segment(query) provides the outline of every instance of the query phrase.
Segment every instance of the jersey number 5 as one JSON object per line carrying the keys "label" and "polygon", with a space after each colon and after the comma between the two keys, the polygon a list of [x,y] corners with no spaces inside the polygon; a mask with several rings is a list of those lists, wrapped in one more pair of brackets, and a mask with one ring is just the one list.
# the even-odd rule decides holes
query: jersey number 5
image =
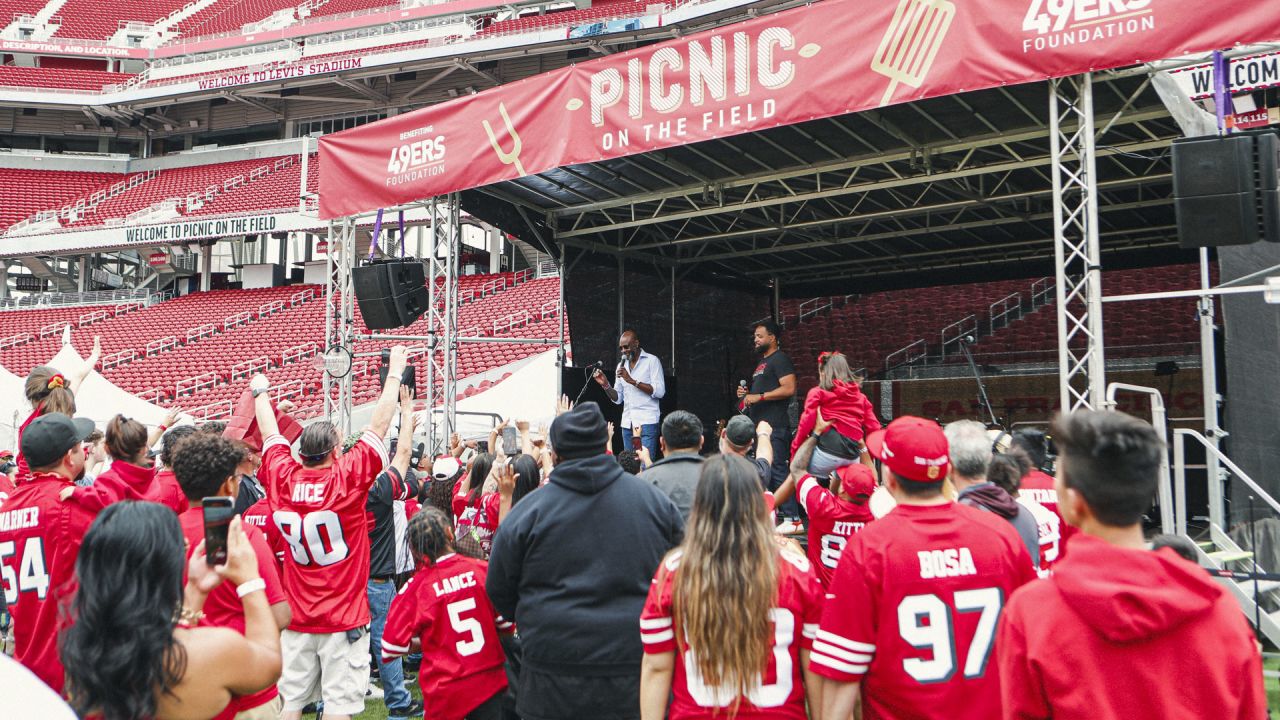
{"label": "jersey number 5", "polygon": [[13,606],[17,603],[20,592],[35,591],[39,599],[45,599],[50,582],[46,567],[42,539],[38,537],[30,537],[24,543],[23,550],[16,567],[7,563],[5,559],[15,555],[16,546],[14,541],[0,542],[0,577],[2,575],[6,604]]}
{"label": "jersey number 5", "polygon": [[297,512],[280,510],[273,513],[273,519],[290,548],[292,556],[298,565],[309,565],[328,566],[341,561],[347,557],[348,551],[339,517],[332,511],[327,510],[312,512],[302,517]]}
{"label": "jersey number 5", "polygon": [[[898,607],[898,623],[901,637],[918,650],[929,649],[932,659],[908,658],[903,661],[904,671],[918,682],[926,684],[950,681],[955,672],[956,643],[953,611],[935,594],[922,594],[904,597]],[[978,623],[964,662],[963,675],[967,680],[982,677],[989,660],[999,615],[1003,604],[1003,593],[999,587],[954,592],[953,606],[956,613],[980,612]]]}
{"label": "jersey number 5", "polygon": [[460,656],[466,657],[480,652],[484,646],[483,628],[478,620],[474,618],[463,618],[462,613],[477,609],[475,598],[466,598],[451,603],[446,607],[451,625],[456,632],[468,635],[470,640],[461,640],[456,643],[456,648]]}

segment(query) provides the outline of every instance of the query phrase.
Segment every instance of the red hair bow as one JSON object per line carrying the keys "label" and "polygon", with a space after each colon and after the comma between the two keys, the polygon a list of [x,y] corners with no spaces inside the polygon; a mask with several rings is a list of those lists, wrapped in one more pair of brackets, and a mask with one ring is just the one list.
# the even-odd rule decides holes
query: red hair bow
{"label": "red hair bow", "polygon": [[66,387],[66,382],[65,377],[59,373],[51,376],[47,383],[47,389],[62,388]]}

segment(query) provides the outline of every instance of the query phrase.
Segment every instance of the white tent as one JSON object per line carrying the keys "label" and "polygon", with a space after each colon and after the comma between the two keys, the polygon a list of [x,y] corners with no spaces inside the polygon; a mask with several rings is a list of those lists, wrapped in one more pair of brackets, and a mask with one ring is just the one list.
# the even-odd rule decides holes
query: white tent
{"label": "white tent", "polygon": [[464,413],[493,413],[505,418],[528,419],[535,428],[541,423],[549,424],[555,415],[559,372],[554,349],[536,356],[529,362],[513,372],[511,376],[485,391],[458,401],[456,405],[458,416],[458,432],[467,438],[487,434],[493,426],[493,420],[489,417]]}
{"label": "white tent", "polygon": [[[168,413],[166,409],[141,399],[115,385],[96,371],[91,371],[76,393],[77,415],[91,419],[101,426],[117,414],[122,414],[151,427],[161,424]],[[70,343],[68,327],[61,350],[47,363],[66,375],[85,368],[86,362]],[[183,416],[181,422],[191,422],[189,416]],[[18,397],[23,398],[20,391]]]}
{"label": "white tent", "polygon": [[16,433],[17,427],[26,417],[29,412],[29,406],[25,400],[24,379],[14,374],[5,368],[0,367],[0,449],[16,449]]}

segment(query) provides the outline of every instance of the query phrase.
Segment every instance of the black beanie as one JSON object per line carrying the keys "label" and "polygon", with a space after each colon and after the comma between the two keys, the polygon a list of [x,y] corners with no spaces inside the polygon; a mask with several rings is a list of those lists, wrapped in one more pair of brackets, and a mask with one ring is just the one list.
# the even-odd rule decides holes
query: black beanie
{"label": "black beanie", "polygon": [[551,425],[549,441],[557,457],[562,460],[582,458],[602,454],[607,440],[607,423],[601,410],[595,402],[584,402],[556,418]]}

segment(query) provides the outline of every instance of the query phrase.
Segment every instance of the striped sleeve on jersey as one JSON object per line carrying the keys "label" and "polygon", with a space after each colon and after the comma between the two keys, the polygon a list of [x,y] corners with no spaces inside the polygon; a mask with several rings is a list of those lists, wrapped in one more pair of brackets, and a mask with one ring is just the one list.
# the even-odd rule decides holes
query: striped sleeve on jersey
{"label": "striped sleeve on jersey", "polygon": [[365,430],[361,436],[360,440],[371,446],[375,451],[383,466],[389,465],[389,460],[386,448],[382,438],[371,430]]}
{"label": "striped sleeve on jersey", "polygon": [[855,680],[866,672],[875,652],[875,645],[853,641],[827,631],[818,630],[814,639],[810,661],[838,674],[849,676],[849,680]]}

